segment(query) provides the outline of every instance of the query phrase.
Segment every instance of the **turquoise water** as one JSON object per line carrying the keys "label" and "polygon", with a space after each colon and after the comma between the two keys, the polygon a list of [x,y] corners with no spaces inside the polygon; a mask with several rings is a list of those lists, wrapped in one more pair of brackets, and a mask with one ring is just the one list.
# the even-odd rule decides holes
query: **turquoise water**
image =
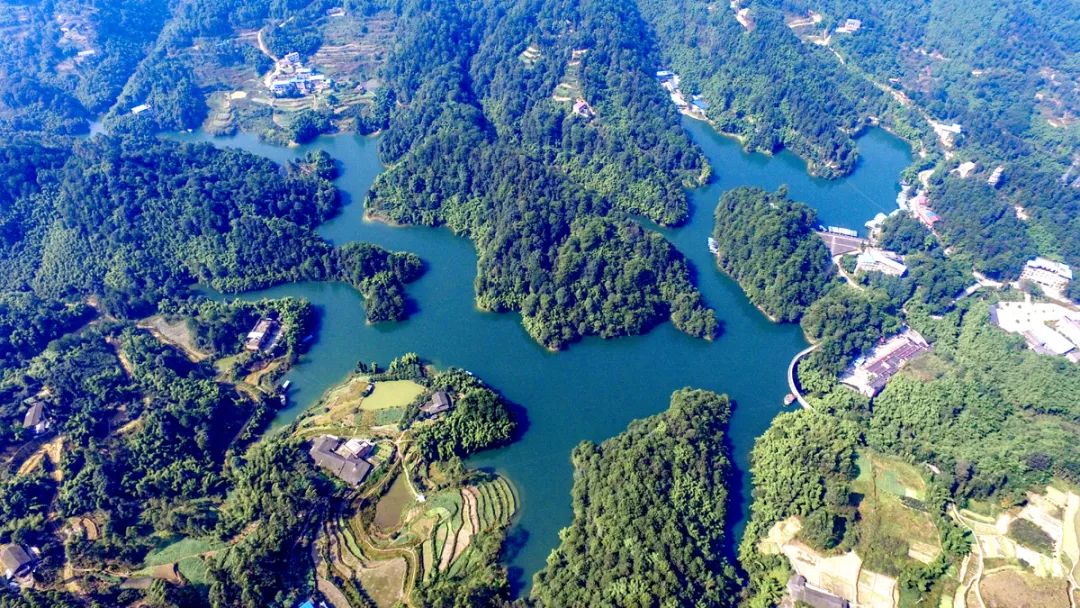
{"label": "turquoise water", "polygon": [[[754,440],[782,409],[786,364],[806,343],[797,326],[772,324],[748,302],[736,284],[715,268],[706,247],[713,207],[723,191],[743,184],[774,188],[787,183],[792,196],[819,209],[822,223],[857,228],[878,212],[894,209],[900,171],[911,161],[908,146],[877,129],[858,140],[864,160],[849,178],[830,182],[809,177],[801,160],[786,152],[773,157],[744,153],[735,141],[719,136],[702,123],[687,120],[685,126],[710,159],[716,179],[709,186],[692,192],[691,220],[682,228],[661,230],[692,262],[703,295],[723,323],[723,335],[713,343],[687,337],[666,324],[645,335],[614,340],[586,339],[561,353],[550,353],[536,344],[522,329],[518,315],[477,311],[472,297],[477,258],[471,243],[445,230],[420,227],[397,228],[362,221],[362,197],[380,170],[375,140],[351,136],[324,137],[310,146],[290,149],[266,145],[249,136],[213,139],[217,145],[240,147],[282,162],[321,148],[343,163],[343,172],[337,184],[349,197],[341,214],[320,227],[320,234],[337,245],[357,239],[419,254],[428,265],[424,277],[407,287],[417,311],[404,323],[366,326],[360,296],[345,284],[296,283],[242,295],[246,299],[292,296],[310,299],[321,317],[315,344],[289,374],[291,406],[280,413],[274,425],[286,425],[347,374],[359,360],[383,364],[413,350],[439,366],[456,366],[473,371],[522,409],[525,431],[515,444],[474,457],[470,466],[489,468],[509,476],[521,494],[523,508],[509,538],[505,557],[516,591],[523,592],[558,540],[558,530],[570,523],[571,449],[582,440],[601,441],[622,431],[630,421],[665,410],[671,391],[688,385],[728,393],[736,403],[729,434],[738,471],[731,490],[733,541],[740,534],[748,511],[748,456]],[[210,138],[197,134],[184,140]]]}

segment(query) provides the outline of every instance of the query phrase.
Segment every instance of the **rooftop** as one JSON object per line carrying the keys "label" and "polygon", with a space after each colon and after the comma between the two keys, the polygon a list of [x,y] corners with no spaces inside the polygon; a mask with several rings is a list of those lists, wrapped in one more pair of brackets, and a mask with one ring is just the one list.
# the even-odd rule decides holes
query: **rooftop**
{"label": "rooftop", "polygon": [[339,438],[329,435],[324,435],[315,440],[309,453],[317,464],[350,485],[357,485],[365,479],[372,469],[372,464],[348,449],[349,442],[344,442]]}
{"label": "rooftop", "polygon": [[22,545],[16,544],[7,544],[0,551],[0,563],[3,567],[7,578],[11,578],[23,576],[29,573],[29,569],[35,559]]}
{"label": "rooftop", "polygon": [[433,415],[449,410],[452,405],[451,399],[446,391],[437,391],[432,396],[429,402],[420,407],[420,410],[426,414]]}
{"label": "rooftop", "polygon": [[931,348],[921,335],[911,329],[907,330],[882,342],[867,355],[856,362],[851,370],[840,378],[840,382],[849,386],[868,396],[872,397],[882,390],[890,379],[909,361]]}
{"label": "rooftop", "polygon": [[1038,269],[1045,270],[1068,280],[1072,280],[1073,276],[1071,268],[1067,265],[1063,263],[1053,261],[1043,257],[1036,257],[1025,264],[1026,269]]}
{"label": "rooftop", "polygon": [[44,403],[40,401],[35,401],[28,410],[24,418],[23,425],[26,428],[31,428],[36,426],[44,420]]}

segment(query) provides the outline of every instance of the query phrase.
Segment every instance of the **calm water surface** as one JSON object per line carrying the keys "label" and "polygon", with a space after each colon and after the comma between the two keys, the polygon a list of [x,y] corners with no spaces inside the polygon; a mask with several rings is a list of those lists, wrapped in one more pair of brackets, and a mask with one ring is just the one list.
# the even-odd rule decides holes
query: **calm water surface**
{"label": "calm water surface", "polygon": [[744,184],[774,189],[786,183],[792,197],[817,207],[822,223],[860,229],[875,213],[894,209],[898,175],[911,159],[907,145],[882,131],[872,130],[858,141],[863,161],[848,179],[828,181],[808,177],[803,161],[786,152],[773,157],[744,153],[736,142],[716,134],[703,123],[687,120],[684,126],[709,157],[716,175],[713,183],[692,193],[692,216],[686,226],[662,231],[690,260],[707,303],[716,310],[725,331],[714,343],[687,337],[666,324],[643,336],[611,340],[587,339],[556,355],[540,347],[523,331],[518,314],[484,313],[473,305],[476,253],[471,243],[445,230],[420,227],[398,228],[363,221],[363,196],[381,169],[374,139],[351,136],[324,137],[308,147],[289,149],[263,144],[250,135],[213,139],[199,133],[181,138],[239,147],[283,163],[316,148],[325,150],[344,165],[337,184],[348,196],[342,213],[319,228],[319,234],[336,244],[362,240],[420,255],[428,265],[425,275],[407,288],[418,309],[408,321],[374,327],[365,324],[361,297],[345,284],[297,283],[246,294],[243,299],[301,297],[312,301],[321,315],[320,329],[312,348],[289,373],[291,406],[278,415],[274,426],[287,425],[331,386],[342,380],[359,360],[385,365],[404,352],[416,352],[441,367],[456,366],[471,370],[525,410],[527,430],[515,444],[471,458],[470,465],[495,470],[511,478],[522,498],[522,509],[509,537],[506,560],[516,592],[524,592],[558,541],[558,531],[570,523],[571,451],[581,440],[601,441],[624,430],[630,421],[665,410],[673,390],[689,385],[729,394],[737,402],[729,433],[738,472],[732,492],[733,546],[745,523],[749,499],[748,456],[753,442],[782,408],[787,361],[806,344],[798,326],[772,324],[749,303],[736,284],[715,268],[706,247],[713,209],[721,192]]}

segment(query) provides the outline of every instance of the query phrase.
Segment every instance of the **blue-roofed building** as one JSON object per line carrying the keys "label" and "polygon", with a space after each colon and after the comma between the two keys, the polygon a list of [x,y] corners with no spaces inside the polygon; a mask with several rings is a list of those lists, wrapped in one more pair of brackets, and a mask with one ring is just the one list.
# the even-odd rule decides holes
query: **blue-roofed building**
{"label": "blue-roofed building", "polygon": [[298,606],[298,608],[316,608],[311,600],[308,600]]}

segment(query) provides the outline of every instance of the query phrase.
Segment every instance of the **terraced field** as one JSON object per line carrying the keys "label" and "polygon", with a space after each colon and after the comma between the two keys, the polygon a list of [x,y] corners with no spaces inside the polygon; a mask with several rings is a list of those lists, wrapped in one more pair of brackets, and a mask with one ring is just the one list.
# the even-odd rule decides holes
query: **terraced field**
{"label": "terraced field", "polygon": [[326,529],[333,573],[345,582],[338,586],[351,601],[367,595],[379,607],[407,602],[418,582],[431,580],[436,572],[446,572],[452,576],[468,568],[473,558],[473,541],[477,534],[495,530],[510,523],[517,508],[517,498],[510,484],[501,477],[490,481],[438,493],[409,511],[402,526],[384,540],[373,537],[366,531],[359,516],[339,520]]}

